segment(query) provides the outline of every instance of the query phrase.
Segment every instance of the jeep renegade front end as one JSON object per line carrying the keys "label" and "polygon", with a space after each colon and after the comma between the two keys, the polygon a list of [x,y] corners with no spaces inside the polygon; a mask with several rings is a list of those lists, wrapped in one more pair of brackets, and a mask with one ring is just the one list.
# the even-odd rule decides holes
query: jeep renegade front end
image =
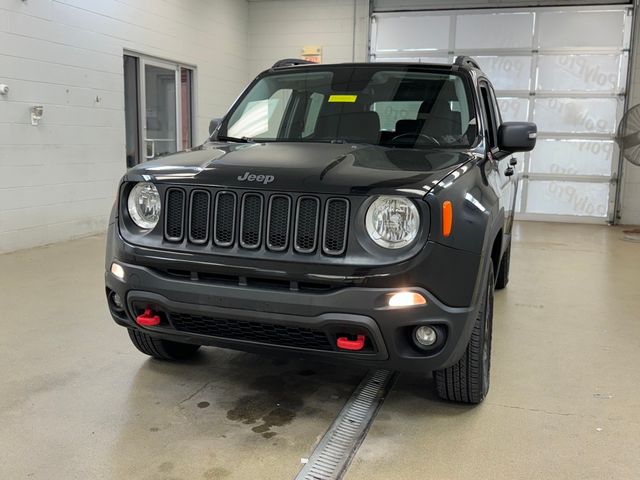
{"label": "jeep renegade front end", "polygon": [[200,147],[135,166],[123,176],[109,224],[106,258],[106,295],[111,314],[117,323],[127,328],[132,342],[140,351],[160,359],[183,359],[204,345],[255,351],[275,349],[296,355],[307,354],[333,361],[404,371],[433,372],[440,397],[475,404],[484,398],[489,388],[493,291],[507,286],[513,215],[517,185],[514,152],[531,150],[535,146],[536,125],[522,122],[502,122],[491,84],[472,59],[460,56],[453,65],[384,64],[309,65],[294,61],[280,62],[256,78],[221,121],[213,121],[209,140]]}

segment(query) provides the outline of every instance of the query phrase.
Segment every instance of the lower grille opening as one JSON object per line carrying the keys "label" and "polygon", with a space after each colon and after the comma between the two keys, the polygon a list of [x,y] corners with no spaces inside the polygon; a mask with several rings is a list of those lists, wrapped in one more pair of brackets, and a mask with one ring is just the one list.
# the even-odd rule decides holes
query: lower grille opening
{"label": "lower grille opening", "polygon": [[298,282],[298,290],[302,291],[313,292],[327,292],[331,291],[338,290],[343,287],[337,285],[320,283],[310,282]]}
{"label": "lower grille opening", "polygon": [[205,282],[217,284],[249,286],[254,288],[273,289],[314,293],[318,293],[336,291],[346,287],[346,284],[335,284],[316,282],[303,281],[299,282],[297,281],[278,278],[248,277],[242,277],[234,275],[204,272],[193,272],[188,270],[170,269],[153,269],[160,273],[181,280],[191,280],[197,282]]}
{"label": "lower grille opening", "polygon": [[198,279],[205,282],[227,284],[233,284],[238,285],[239,281],[239,276],[220,274],[198,272],[196,274]]}
{"label": "lower grille opening", "polygon": [[167,269],[166,272],[168,274],[175,277],[186,278],[188,278],[187,279],[191,277],[191,272],[186,270],[171,269]]}
{"label": "lower grille opening", "polygon": [[247,281],[247,286],[251,287],[264,288],[286,289],[287,290],[291,289],[291,282],[288,280],[275,279],[255,278],[250,277],[246,279]]}
{"label": "lower grille opening", "polygon": [[276,345],[328,351],[334,350],[327,335],[322,331],[306,328],[272,324],[249,321],[220,318],[174,312],[169,314],[169,318],[175,329],[180,331],[216,337],[250,341]]}

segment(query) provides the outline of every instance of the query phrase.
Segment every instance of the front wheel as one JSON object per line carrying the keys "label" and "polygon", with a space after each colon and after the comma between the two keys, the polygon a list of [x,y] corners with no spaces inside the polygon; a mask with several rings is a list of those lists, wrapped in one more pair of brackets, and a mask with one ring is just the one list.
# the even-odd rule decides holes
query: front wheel
{"label": "front wheel", "polygon": [[136,348],[141,352],[160,360],[168,360],[168,361],[185,359],[193,355],[201,346],[198,345],[183,343],[157,338],[139,330],[129,329],[128,331],[130,339]]}
{"label": "front wheel", "polygon": [[457,363],[444,369],[434,371],[434,377],[439,397],[447,400],[472,404],[481,403],[489,391],[493,308],[494,286],[494,278],[493,265],[490,263],[485,284],[486,285],[481,307],[475,322],[471,338],[463,355]]}

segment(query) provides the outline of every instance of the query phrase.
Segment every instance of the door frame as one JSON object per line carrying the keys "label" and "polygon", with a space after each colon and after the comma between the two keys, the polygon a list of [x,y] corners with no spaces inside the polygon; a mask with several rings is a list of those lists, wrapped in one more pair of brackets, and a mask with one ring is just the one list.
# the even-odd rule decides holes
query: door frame
{"label": "door frame", "polygon": [[155,155],[155,146],[153,149],[154,156],[147,156],[147,128],[146,95],[146,66],[153,66],[174,72],[174,77],[175,93],[174,98],[175,104],[176,138],[176,151],[178,151],[182,144],[181,114],[180,95],[180,67],[174,63],[143,57],[139,57],[139,63],[140,73],[138,77],[139,81],[140,103],[139,120],[140,124],[141,138],[140,144],[141,154],[140,159],[143,161],[148,161],[153,159]]}
{"label": "door frame", "polygon": [[138,119],[139,137],[138,154],[141,163],[150,160],[146,155],[146,133],[147,129],[146,124],[146,96],[145,73],[145,66],[150,65],[174,71],[175,77],[176,127],[176,151],[182,150],[182,123],[181,80],[180,76],[182,67],[191,70],[191,103],[190,107],[191,127],[192,145],[197,137],[197,128],[195,120],[197,117],[197,103],[195,100],[197,92],[197,67],[193,65],[168,59],[164,59],[137,51],[124,49],[122,54],[138,58],[138,76],[137,80],[138,94]]}

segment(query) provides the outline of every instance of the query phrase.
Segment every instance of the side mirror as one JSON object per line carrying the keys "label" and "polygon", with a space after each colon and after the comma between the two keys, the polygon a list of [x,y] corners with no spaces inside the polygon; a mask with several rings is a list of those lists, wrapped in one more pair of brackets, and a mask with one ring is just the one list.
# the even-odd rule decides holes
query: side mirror
{"label": "side mirror", "polygon": [[500,125],[498,132],[498,146],[501,151],[510,152],[510,153],[530,151],[535,147],[537,135],[537,128],[536,124],[528,122],[505,122]]}
{"label": "side mirror", "polygon": [[210,121],[209,128],[209,137],[213,136],[212,135],[220,125],[223,119],[219,118],[215,118]]}

